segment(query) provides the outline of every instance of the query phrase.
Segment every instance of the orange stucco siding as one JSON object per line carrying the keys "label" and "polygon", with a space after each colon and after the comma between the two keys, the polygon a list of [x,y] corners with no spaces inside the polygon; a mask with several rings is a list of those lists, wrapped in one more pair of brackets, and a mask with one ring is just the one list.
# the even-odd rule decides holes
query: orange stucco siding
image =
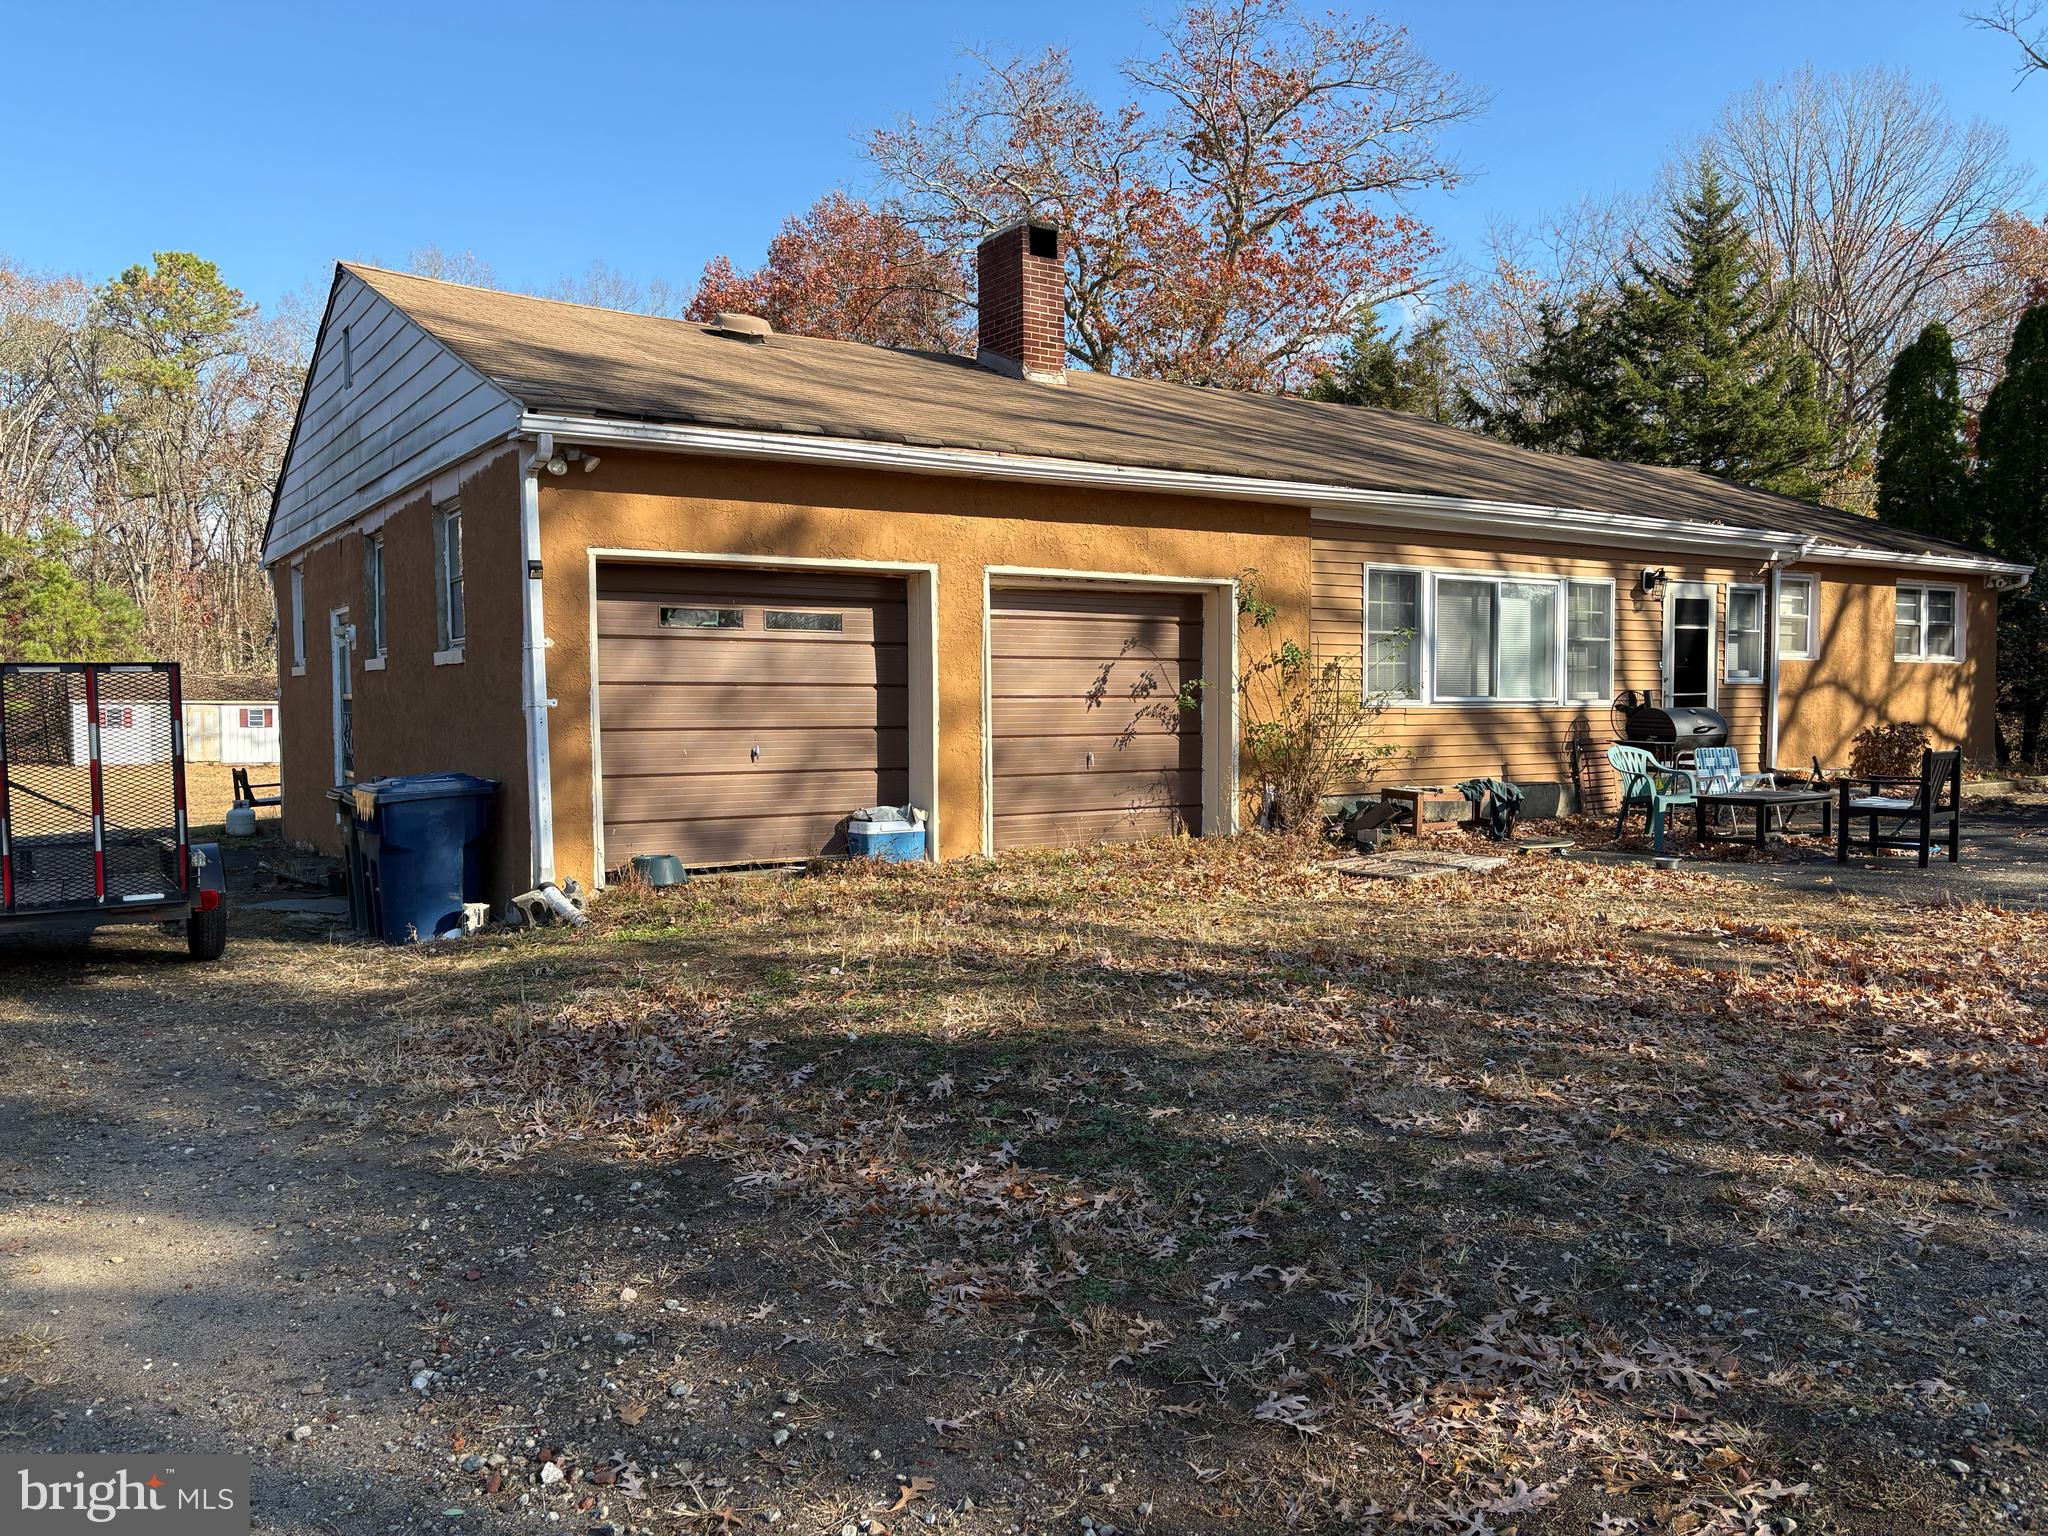
{"label": "orange stucco siding", "polygon": [[1987,762],[1993,757],[1996,642],[1996,595],[1978,579],[1925,578],[1960,588],[1968,610],[1961,659],[1956,663],[1894,660],[1895,593],[1898,582],[1923,579],[1869,567],[1797,566],[1787,572],[1817,578],[1816,652],[1812,660],[1781,658],[1781,762],[1797,766],[1817,756],[1826,768],[1847,767],[1855,734],[1876,724],[1915,723],[1925,727],[1938,746],[1961,745],[1969,759]]}
{"label": "orange stucco siding", "polygon": [[939,852],[947,858],[981,852],[984,814],[982,709],[985,570],[990,567],[1223,579],[1256,567],[1262,589],[1284,616],[1261,644],[1308,637],[1308,521],[1305,511],[1245,503],[995,484],[980,481],[607,451],[597,472],[542,481],[540,506],[549,668],[556,864],[560,874],[588,878],[593,856],[589,601],[590,550],[600,548],[936,564]]}

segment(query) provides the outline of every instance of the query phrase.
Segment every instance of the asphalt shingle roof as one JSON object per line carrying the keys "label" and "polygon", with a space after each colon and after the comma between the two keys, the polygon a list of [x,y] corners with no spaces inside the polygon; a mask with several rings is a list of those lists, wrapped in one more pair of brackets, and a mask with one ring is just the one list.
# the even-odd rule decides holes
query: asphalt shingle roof
{"label": "asphalt shingle roof", "polygon": [[778,334],[758,343],[718,335],[697,324],[459,285],[351,264],[346,268],[529,410],[1070,459],[1099,463],[1722,524],[1734,529],[1788,532],[1889,553],[1977,555],[1972,549],[1865,517],[1682,470],[1543,454],[1397,412],[1071,371],[1064,389],[1007,377],[961,357]]}

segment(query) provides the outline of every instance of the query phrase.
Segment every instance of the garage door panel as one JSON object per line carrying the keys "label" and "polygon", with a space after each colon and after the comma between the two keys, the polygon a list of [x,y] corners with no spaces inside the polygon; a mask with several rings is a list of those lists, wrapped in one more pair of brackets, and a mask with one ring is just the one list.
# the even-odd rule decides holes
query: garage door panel
{"label": "garage door panel", "polygon": [[1068,615],[1000,616],[992,623],[991,645],[994,656],[1112,657],[1122,655],[1138,659],[1154,656],[1198,665],[1201,659],[1199,628],[1192,631],[1177,619],[1165,616],[1128,623],[1111,619],[1091,619]]}
{"label": "garage door panel", "polygon": [[1146,808],[1132,811],[1090,811],[1068,810],[1047,814],[996,816],[994,824],[994,845],[998,852],[1024,848],[1082,846],[1111,841],[1134,841],[1199,833],[1198,825],[1169,811]]}
{"label": "garage door panel", "polygon": [[1103,589],[995,592],[990,625],[991,820],[996,848],[1153,837],[1199,831],[1204,783],[1200,712],[1176,706],[1181,688],[1201,676],[1201,598]]}
{"label": "garage door panel", "polygon": [[995,656],[992,668],[1003,675],[1002,697],[1072,698],[1077,705],[1105,709],[1118,703],[1146,704],[1172,700],[1184,685],[1201,677],[1199,664],[1169,658],[1084,656],[1073,657]]}
{"label": "garage door panel", "polygon": [[809,857],[843,855],[846,851],[846,813],[793,814],[770,818],[750,816],[694,819],[689,821],[607,824],[607,860],[616,868],[627,864],[635,854],[673,853],[680,848],[690,848],[689,863],[707,865],[772,862]]}
{"label": "garage door panel", "polygon": [[[762,685],[691,683],[622,683],[602,685],[598,694],[608,740],[615,721],[631,720],[631,728],[691,728],[734,719],[756,718],[764,696]],[[873,690],[816,688],[808,683],[774,684],[766,719],[787,727],[874,726],[883,731],[903,731],[908,721],[908,687],[879,687]]]}
{"label": "garage door panel", "polygon": [[1041,774],[1149,772],[1165,769],[1201,771],[1199,738],[1185,738],[1163,732],[1127,738],[1068,736],[1028,739],[994,739],[993,770],[999,776]]}
{"label": "garage door panel", "polygon": [[861,806],[905,801],[909,792],[907,611],[902,580],[684,567],[600,567],[597,661],[606,864],[615,869],[638,853],[671,853],[694,865],[778,861],[844,852],[846,819]]}
{"label": "garage door panel", "polygon": [[1200,805],[1200,772],[1171,767],[1144,771],[1091,771],[1069,774],[1019,774],[1005,777],[999,815],[1055,812],[1066,806],[1076,810],[1182,811],[1192,820]]}
{"label": "garage door panel", "polygon": [[901,732],[884,732],[871,727],[819,727],[804,729],[734,729],[634,730],[609,733],[604,744],[603,769],[607,775],[723,774],[755,769],[768,772],[794,767],[827,770],[904,770],[908,769],[907,744]]}
{"label": "garage door panel", "polygon": [[866,643],[818,645],[801,638],[754,636],[748,639],[702,638],[687,631],[671,631],[660,637],[629,636],[599,639],[600,681],[667,680],[771,684],[796,681],[808,685],[905,685],[908,679],[907,647]]}
{"label": "garage door panel", "polygon": [[991,729],[998,741],[1007,736],[1079,736],[1095,738],[1125,734],[1144,736],[1186,733],[1199,736],[1199,711],[1173,710],[1164,714],[1151,708],[1124,710],[1112,715],[1102,708],[1088,708],[1084,702],[1069,698],[997,697],[991,701]]}
{"label": "garage door panel", "polygon": [[731,774],[714,780],[702,775],[626,776],[615,779],[606,771],[606,822],[687,821],[727,817],[832,814],[844,816],[864,806],[886,803],[885,780],[907,780],[907,774],[855,770],[793,769]]}
{"label": "garage door panel", "polygon": [[[900,606],[878,608],[867,604],[831,603],[791,599],[779,604],[758,604],[711,592],[692,592],[648,597],[605,597],[598,600],[597,627],[600,639],[616,637],[671,637],[681,632],[697,638],[742,640],[764,634],[810,643],[906,643],[908,636],[907,612]],[[664,610],[676,610],[738,616],[736,627],[708,626],[663,621]],[[836,631],[820,625],[835,618],[841,625]]]}

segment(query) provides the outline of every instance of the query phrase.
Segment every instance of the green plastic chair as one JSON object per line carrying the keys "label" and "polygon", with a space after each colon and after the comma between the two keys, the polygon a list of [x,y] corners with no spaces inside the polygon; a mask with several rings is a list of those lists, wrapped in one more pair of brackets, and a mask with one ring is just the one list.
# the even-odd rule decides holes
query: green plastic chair
{"label": "green plastic chair", "polygon": [[1608,760],[1621,782],[1621,805],[1615,835],[1617,840],[1623,835],[1629,810],[1637,805],[1645,808],[1654,854],[1663,855],[1667,810],[1697,804],[1693,774],[1659,762],[1642,748],[1617,744],[1608,748]]}

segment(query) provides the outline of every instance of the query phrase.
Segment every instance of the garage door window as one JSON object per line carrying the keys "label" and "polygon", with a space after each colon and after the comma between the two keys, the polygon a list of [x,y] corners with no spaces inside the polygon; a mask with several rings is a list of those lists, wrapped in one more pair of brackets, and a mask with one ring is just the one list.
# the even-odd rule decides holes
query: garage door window
{"label": "garage door window", "polygon": [[744,615],[741,609],[663,606],[660,610],[660,625],[666,628],[701,629],[739,629],[744,627]]}
{"label": "garage door window", "polygon": [[817,612],[776,610],[770,609],[765,612],[765,628],[769,630],[842,633],[844,628],[844,615],[838,612]]}

